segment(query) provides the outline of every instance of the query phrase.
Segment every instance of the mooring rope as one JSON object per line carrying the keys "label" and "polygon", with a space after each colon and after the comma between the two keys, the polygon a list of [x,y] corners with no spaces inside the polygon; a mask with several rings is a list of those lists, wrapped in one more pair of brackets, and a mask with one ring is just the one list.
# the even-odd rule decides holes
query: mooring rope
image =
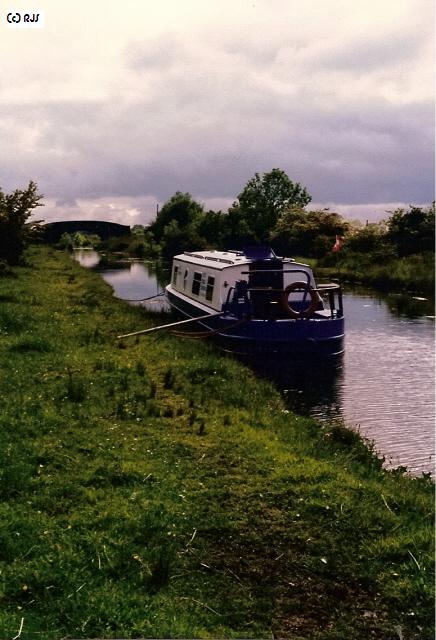
{"label": "mooring rope", "polygon": [[247,322],[250,318],[246,317],[228,326],[219,330],[212,330],[197,332],[187,332],[175,330],[170,331],[171,335],[178,337],[186,337],[196,339],[208,338],[225,333],[230,330]]}
{"label": "mooring rope", "polygon": [[197,322],[201,320],[208,319],[219,316],[224,315],[225,312],[221,311],[223,312],[219,312],[196,317],[163,325],[153,327],[117,336],[117,339],[121,339],[142,334],[146,334],[154,332],[159,330],[166,329],[176,326]]}
{"label": "mooring rope", "polygon": [[147,301],[160,296],[164,295],[165,292],[163,291],[159,293],[149,297],[140,299],[127,299],[123,298],[122,300],[128,302],[140,302]]}

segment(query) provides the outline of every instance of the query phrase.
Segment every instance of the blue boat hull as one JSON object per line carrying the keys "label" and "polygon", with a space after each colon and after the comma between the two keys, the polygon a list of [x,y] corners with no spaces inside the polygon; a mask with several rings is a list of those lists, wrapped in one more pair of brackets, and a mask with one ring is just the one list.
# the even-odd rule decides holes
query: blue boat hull
{"label": "blue boat hull", "polygon": [[[222,349],[233,353],[246,355],[255,354],[267,355],[282,354],[291,354],[296,358],[300,357],[304,359],[313,357],[323,360],[340,357],[344,350],[344,317],[337,318],[315,317],[308,319],[293,319],[267,320],[249,319],[245,321],[233,315],[229,314],[203,319],[197,323],[202,329],[215,332],[214,338]],[[205,315],[203,310],[167,290],[167,298],[173,310],[182,318],[193,318]]]}

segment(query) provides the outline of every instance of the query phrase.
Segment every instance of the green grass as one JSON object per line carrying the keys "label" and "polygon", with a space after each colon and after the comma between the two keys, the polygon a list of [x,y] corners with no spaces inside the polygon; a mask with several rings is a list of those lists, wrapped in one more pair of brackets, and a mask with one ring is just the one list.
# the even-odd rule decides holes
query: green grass
{"label": "green grass", "polygon": [[321,267],[316,267],[316,274],[323,276],[335,276],[353,283],[365,284],[383,291],[407,291],[421,292],[434,295],[435,282],[434,253],[429,252],[401,258],[395,258],[389,255],[385,256],[347,252],[334,256],[335,264],[332,265],[333,257],[329,255],[329,266]]}
{"label": "green grass", "polygon": [[428,478],[412,479],[399,472],[387,472],[362,440],[339,423],[326,426],[288,412],[276,390],[239,364],[217,353],[211,346],[160,334],[117,341],[114,336],[147,327],[158,320],[113,298],[108,285],[63,254],[39,247],[28,256],[31,264],[0,280],[0,459],[0,637],[15,637],[23,620],[21,639],[72,637],[270,638],[357,639],[433,639],[433,484]]}

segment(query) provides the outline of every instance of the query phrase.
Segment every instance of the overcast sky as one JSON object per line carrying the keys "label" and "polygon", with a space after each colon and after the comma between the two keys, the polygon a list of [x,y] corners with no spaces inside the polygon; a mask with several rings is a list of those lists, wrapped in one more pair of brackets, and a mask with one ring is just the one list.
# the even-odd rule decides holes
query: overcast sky
{"label": "overcast sky", "polygon": [[[105,219],[128,224],[145,223],[154,217],[157,203],[162,204],[177,190],[188,192],[211,209],[226,209],[253,175],[278,167],[307,188],[315,206],[328,207],[351,218],[380,219],[385,211],[401,205],[430,203],[434,199],[433,44],[433,0],[39,0],[0,2],[0,187],[7,191],[26,186],[30,178],[37,182],[47,204],[37,215],[49,220],[88,218]],[[44,11],[43,29],[13,29],[6,27],[6,14],[12,9]]]}

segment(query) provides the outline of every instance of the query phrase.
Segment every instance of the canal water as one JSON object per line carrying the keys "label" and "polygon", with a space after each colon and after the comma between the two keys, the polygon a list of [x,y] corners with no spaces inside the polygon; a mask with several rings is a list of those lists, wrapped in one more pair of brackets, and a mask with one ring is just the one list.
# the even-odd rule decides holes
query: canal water
{"label": "canal water", "polygon": [[[289,407],[298,412],[321,420],[340,419],[373,442],[378,453],[385,457],[387,467],[405,466],[415,475],[434,472],[435,422],[434,387],[434,307],[432,302],[412,293],[387,296],[372,292],[344,287],[344,309],[346,324],[345,353],[337,368],[326,370],[316,366],[295,369],[294,363],[279,362],[268,372],[283,393]],[[97,252],[82,250],[76,252],[76,257],[82,265],[98,269],[105,281],[112,286],[117,297],[130,300],[137,300],[157,294],[168,279],[169,273],[156,271],[151,263],[127,262],[104,266]],[[145,303],[147,309],[163,310],[166,302],[161,298]]]}

